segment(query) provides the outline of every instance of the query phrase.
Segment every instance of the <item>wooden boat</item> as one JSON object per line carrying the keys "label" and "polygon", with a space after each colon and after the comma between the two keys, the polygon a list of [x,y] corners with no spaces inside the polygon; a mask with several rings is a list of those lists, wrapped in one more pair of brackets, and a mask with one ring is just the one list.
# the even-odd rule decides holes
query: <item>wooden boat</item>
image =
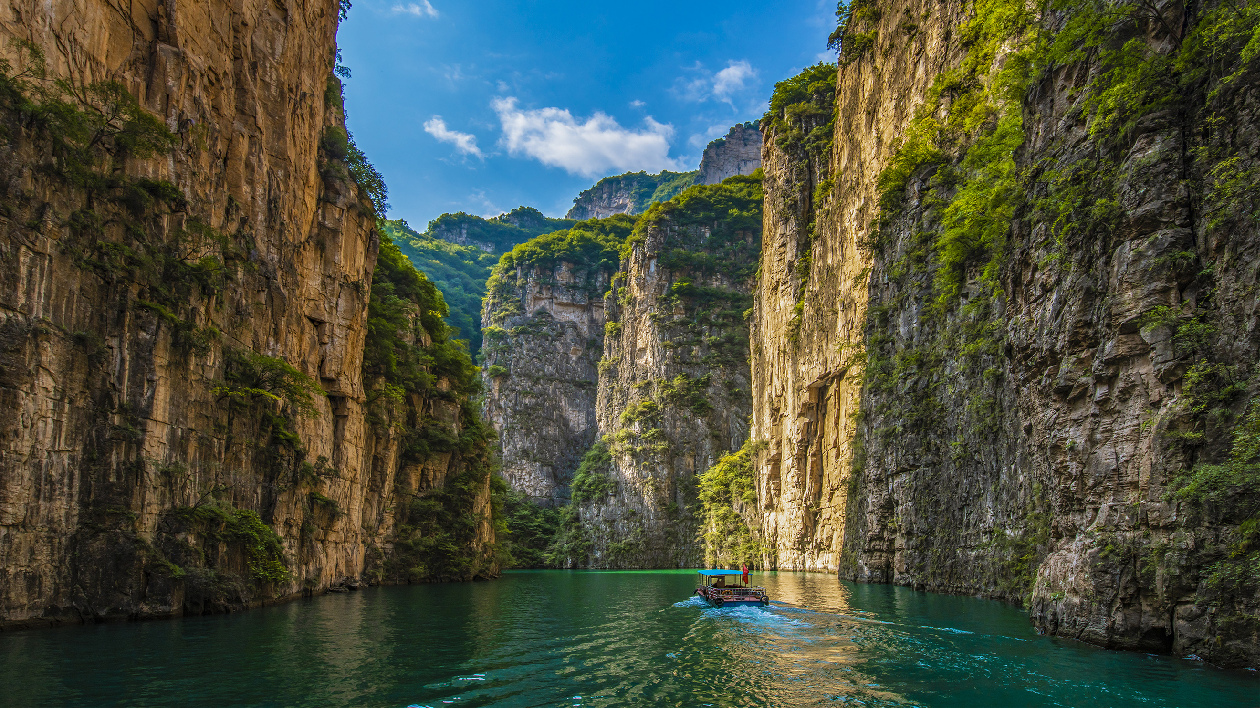
{"label": "wooden boat", "polygon": [[768,606],[770,601],[765,587],[751,586],[744,581],[742,571],[734,570],[699,570],[700,581],[695,593],[713,607],[736,606]]}

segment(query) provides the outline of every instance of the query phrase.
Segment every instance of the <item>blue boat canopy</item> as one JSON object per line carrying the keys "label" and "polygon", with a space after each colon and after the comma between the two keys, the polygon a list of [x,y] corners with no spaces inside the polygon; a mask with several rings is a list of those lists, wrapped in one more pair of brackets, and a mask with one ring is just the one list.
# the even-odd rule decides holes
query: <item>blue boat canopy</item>
{"label": "blue boat canopy", "polygon": [[698,570],[699,574],[706,576],[736,576],[744,574],[739,570]]}

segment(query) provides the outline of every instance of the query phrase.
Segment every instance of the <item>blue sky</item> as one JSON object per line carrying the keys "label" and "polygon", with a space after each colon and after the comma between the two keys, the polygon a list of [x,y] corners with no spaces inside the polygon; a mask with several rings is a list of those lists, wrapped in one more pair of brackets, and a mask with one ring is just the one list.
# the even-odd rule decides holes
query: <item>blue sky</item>
{"label": "blue sky", "polygon": [[524,204],[561,217],[577,194],[603,176],[636,170],[694,170],[705,145],[735,123],[758,118],[764,112],[773,84],[822,59],[835,60],[824,45],[835,24],[835,0],[784,0],[733,2],[642,0],[638,3],[444,0],[357,0],[337,34],[344,62],[352,71],[345,90],[349,126],[357,142],[387,180],[392,218],[405,218],[419,230],[441,213],[460,211],[491,216]]}

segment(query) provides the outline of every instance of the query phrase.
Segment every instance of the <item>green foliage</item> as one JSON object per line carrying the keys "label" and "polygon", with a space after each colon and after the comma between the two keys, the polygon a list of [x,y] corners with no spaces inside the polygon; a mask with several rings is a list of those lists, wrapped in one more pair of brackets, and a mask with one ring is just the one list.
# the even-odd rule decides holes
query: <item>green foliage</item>
{"label": "green foliage", "polygon": [[653,425],[659,420],[660,412],[659,406],[654,400],[643,400],[629,403],[620,416],[621,425],[628,427],[640,421]]}
{"label": "green foliage", "polygon": [[[959,67],[939,74],[890,161],[876,181],[880,192],[881,222],[886,224],[901,208],[910,178],[925,168],[945,162],[947,152],[962,155],[957,163],[938,175],[927,202],[943,199],[942,230],[932,243],[931,253],[934,270],[935,310],[939,313],[950,309],[958,298],[969,265],[987,260],[981,278],[995,289],[1008,234],[1025,189],[1013,155],[1023,143],[1022,99],[1032,78],[1034,64],[1041,51],[1033,12],[1016,0],[981,0],[975,4],[974,16],[959,29],[960,39],[969,50]],[[941,105],[949,106],[942,119]],[[1000,56],[1011,45],[1016,50]]]}
{"label": "green foliage", "polygon": [[[333,165],[343,165],[348,171],[348,175],[370,201],[376,219],[383,219],[388,211],[387,188],[381,175],[355,143],[351,134],[341,126],[327,126],[324,131],[320,141],[320,146],[323,157]],[[339,173],[336,169],[328,170],[326,164],[325,177]]]}
{"label": "green foliage", "polygon": [[611,451],[603,440],[597,442],[585,454],[570,486],[571,501],[574,506],[602,500],[616,491],[616,482],[609,477],[612,463]]}
{"label": "green foliage", "polygon": [[795,129],[809,117],[821,118],[825,124],[830,124],[836,87],[837,65],[821,62],[792,77],[776,83],[771,96],[769,108],[761,123],[771,126],[776,134]]}
{"label": "green foliage", "polygon": [[[839,53],[839,63],[843,65],[851,63],[873,47],[877,33],[870,27],[880,18],[882,13],[873,0],[852,0],[848,3],[838,2],[836,14],[838,20],[837,27],[828,38],[827,47]],[[869,31],[863,32],[864,27]]]}
{"label": "green foliage", "polygon": [[[1168,499],[1186,502],[1197,507],[1210,506],[1234,518],[1250,516],[1260,511],[1260,399],[1252,399],[1242,416],[1234,424],[1230,432],[1231,447],[1228,459],[1222,464],[1200,464],[1173,480],[1168,495]],[[1187,373],[1184,390],[1190,410],[1199,417],[1219,421],[1229,418],[1229,407],[1246,389],[1243,383],[1235,380],[1232,371],[1223,365],[1200,362]]]}
{"label": "green foliage", "polygon": [[521,206],[507,213],[488,219],[462,212],[443,214],[428,224],[425,236],[454,243],[465,243],[476,248],[478,244],[489,244],[493,253],[501,254],[524,242],[541,235],[571,228],[580,222],[570,219],[553,219],[530,207]]}
{"label": "green foliage", "polygon": [[508,491],[505,497],[505,516],[507,532],[506,547],[511,559],[511,567],[522,568],[550,568],[554,563],[548,552],[561,528],[561,510],[540,506],[520,492]]}
{"label": "green foliage", "polygon": [[[837,66],[833,64],[819,63],[786,80],[776,83],[770,102],[770,108],[760,122],[769,127],[767,136],[773,136],[776,146],[789,154],[802,152],[807,163],[812,166],[810,172],[826,173],[830,170],[831,150],[835,132],[835,98]],[[812,240],[815,204],[810,207],[811,219],[805,230]],[[812,185],[807,183],[800,186],[802,190],[808,189],[805,196],[813,196]]]}
{"label": "green foliage", "polygon": [[662,400],[677,407],[690,410],[695,416],[702,417],[708,415],[714,408],[704,393],[711,383],[711,375],[707,374],[699,378],[693,378],[685,373],[677,375],[673,380],[662,380],[659,385],[659,392]]}
{"label": "green foliage", "polygon": [[491,572],[494,559],[491,553],[478,551],[477,538],[481,517],[473,512],[480,490],[491,481],[488,465],[473,464],[457,475],[442,488],[414,498],[404,509],[394,540],[394,553],[385,564],[388,576],[409,581],[448,581],[484,577]]}
{"label": "green foliage", "polygon": [[171,515],[194,528],[206,541],[240,547],[244,552],[251,578],[258,583],[275,585],[288,582],[291,578],[280,537],[253,510],[239,509],[225,502],[209,502],[190,507],[176,507],[171,510]]}
{"label": "green foliage", "polygon": [[[737,567],[744,563],[753,568],[760,563],[763,553],[759,530],[746,517],[758,518],[755,509],[757,501],[755,457],[765,444],[748,440],[739,451],[723,455],[718,462],[699,476],[699,496],[702,506],[702,526],[701,537],[705,546],[705,563],[712,567]],[[737,509],[743,510],[744,516]]]}
{"label": "green foliage", "polygon": [[589,556],[593,545],[587,528],[583,525],[576,505],[570,504],[559,509],[559,529],[545,554],[545,561],[549,567],[570,567],[584,564]]}
{"label": "green foliage", "polygon": [[682,229],[701,227],[709,229],[707,237],[685,248],[677,248],[660,255],[660,263],[673,271],[690,271],[693,276],[725,275],[736,283],[752,278],[760,249],[762,186],[762,175],[759,171],[753,175],[732,177],[717,185],[693,186],[667,202],[653,205],[639,220],[622,249],[622,256],[626,256],[633,245],[642,241],[647,230],[667,224]]}
{"label": "green foliage", "polygon": [[600,193],[606,190],[630,193],[632,206],[630,215],[641,214],[653,204],[669,200],[687,188],[695,184],[699,176],[698,171],[680,173],[663,170],[660,174],[651,174],[641,171],[603,178],[590,188],[581,192],[575,200],[575,205],[592,198],[594,194]]}
{"label": "green foliage", "polygon": [[517,245],[501,257],[492,276],[502,278],[514,277],[517,269],[532,268],[550,271],[563,262],[571,264],[578,270],[614,272],[618,265],[618,253],[622,243],[634,227],[635,219],[627,215],[616,215],[605,219],[593,219],[578,223],[569,229],[546,234]]}
{"label": "green foliage", "polygon": [[372,293],[369,302],[368,330],[364,356],[364,373],[367,380],[379,379],[385,383],[416,392],[428,391],[437,378],[447,378],[452,385],[451,396],[465,396],[478,391],[479,378],[463,341],[450,338],[451,330],[443,319],[450,313],[441,294],[430,280],[414,268],[388,236],[382,233],[380,250],[373,278]]}
{"label": "green foliage", "polygon": [[452,328],[451,336],[462,335],[469,343],[470,356],[475,360],[481,350],[481,305],[491,271],[498,258],[476,246],[462,246],[433,236],[428,233],[420,234],[411,229],[405,220],[382,220],[381,230],[417,270],[425,274],[441,293],[449,308],[447,322]]}
{"label": "green foliage", "polygon": [[270,357],[248,350],[233,349],[228,351],[223,383],[212,388],[212,393],[221,399],[227,399],[231,407],[250,407],[261,401],[270,401],[286,404],[301,415],[310,416],[317,414],[313,396],[325,393],[316,381],[282,359]]}

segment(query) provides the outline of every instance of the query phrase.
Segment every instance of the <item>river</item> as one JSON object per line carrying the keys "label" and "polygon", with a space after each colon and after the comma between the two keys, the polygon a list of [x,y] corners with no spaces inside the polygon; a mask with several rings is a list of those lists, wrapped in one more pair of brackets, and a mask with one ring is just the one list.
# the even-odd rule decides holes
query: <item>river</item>
{"label": "river", "polygon": [[690,596],[694,574],[680,571],[608,572],[515,571],[494,582],[378,588],[335,594],[239,614],[139,623],[78,626],[0,634],[0,706],[321,706],[566,706],[969,706],[1260,706],[1260,677],[1249,671],[1224,671],[1184,658],[1104,650],[1068,640],[1038,636],[1021,610],[999,602],[918,592],[901,587],[844,583],[827,574],[755,573],[775,602],[768,608],[707,608]]}

